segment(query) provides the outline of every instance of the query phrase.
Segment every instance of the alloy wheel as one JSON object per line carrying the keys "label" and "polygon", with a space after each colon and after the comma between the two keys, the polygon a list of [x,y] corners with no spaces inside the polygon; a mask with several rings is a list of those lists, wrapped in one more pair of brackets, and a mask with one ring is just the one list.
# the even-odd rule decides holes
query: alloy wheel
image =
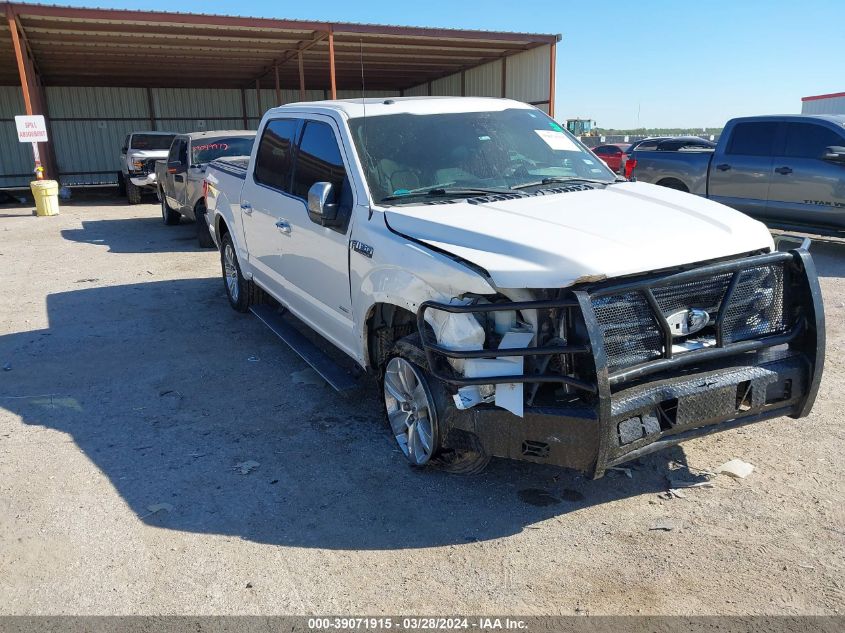
{"label": "alloy wheel", "polygon": [[391,428],[402,452],[413,465],[421,466],[429,462],[436,449],[436,411],[424,377],[418,367],[401,357],[394,357],[389,361],[385,371],[383,382],[386,409]]}

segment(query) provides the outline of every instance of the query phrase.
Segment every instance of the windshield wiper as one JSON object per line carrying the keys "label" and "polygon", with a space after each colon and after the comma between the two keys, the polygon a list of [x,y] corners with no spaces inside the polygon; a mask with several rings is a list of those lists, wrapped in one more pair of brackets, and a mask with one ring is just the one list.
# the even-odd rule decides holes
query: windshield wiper
{"label": "windshield wiper", "polygon": [[617,178],[613,181],[576,177],[548,177],[541,180],[515,185],[510,188],[513,190],[518,190],[535,186],[563,183],[588,183],[608,185],[617,182],[624,182],[624,180]]}
{"label": "windshield wiper", "polygon": [[383,202],[418,197],[468,197],[480,195],[499,194],[510,194],[514,193],[510,189],[502,188],[451,187],[435,187],[418,190],[414,190],[399,194],[394,194],[381,198],[379,202]]}

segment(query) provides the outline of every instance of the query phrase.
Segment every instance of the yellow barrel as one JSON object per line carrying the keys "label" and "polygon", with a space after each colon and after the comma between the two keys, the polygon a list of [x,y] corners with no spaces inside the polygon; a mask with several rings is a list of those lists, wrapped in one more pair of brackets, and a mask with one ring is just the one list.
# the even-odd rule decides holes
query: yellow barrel
{"label": "yellow barrel", "polygon": [[59,211],[59,205],[58,196],[59,186],[58,182],[50,180],[37,180],[30,183],[31,190],[33,194],[35,202],[37,216],[49,216],[58,215]]}

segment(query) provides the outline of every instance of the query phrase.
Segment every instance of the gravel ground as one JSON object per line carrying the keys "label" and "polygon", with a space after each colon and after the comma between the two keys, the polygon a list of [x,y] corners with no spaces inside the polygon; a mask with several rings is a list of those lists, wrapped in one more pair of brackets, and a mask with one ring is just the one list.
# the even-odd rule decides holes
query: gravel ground
{"label": "gravel ground", "polygon": [[[827,368],[814,413],[806,420],[778,419],[696,440],[633,464],[631,478],[616,472],[596,482],[555,468],[495,460],[481,476],[465,477],[409,470],[387,431],[373,385],[345,400],[324,385],[256,319],[230,310],[220,281],[217,253],[196,248],[193,224],[165,227],[154,204],[130,207],[105,197],[66,204],[58,218],[34,218],[27,207],[0,207],[0,367],[0,454],[0,614],[453,614],[842,614],[845,594],[842,351],[845,340],[845,242],[819,241],[812,246],[821,275],[828,322]],[[717,476],[714,487],[689,490],[685,498],[662,499],[675,464],[708,470],[738,456],[757,468],[745,481]],[[670,531],[650,529],[668,519]]]}

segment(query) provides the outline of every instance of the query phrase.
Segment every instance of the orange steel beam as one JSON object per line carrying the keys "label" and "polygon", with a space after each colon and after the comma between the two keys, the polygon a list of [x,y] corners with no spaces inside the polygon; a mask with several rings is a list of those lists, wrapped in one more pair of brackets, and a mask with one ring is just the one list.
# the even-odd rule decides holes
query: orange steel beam
{"label": "orange steel beam", "polygon": [[17,22],[11,6],[7,4],[6,9],[6,14],[11,35],[12,43],[16,59],[24,102],[25,110],[27,115],[32,115],[33,111],[32,102],[28,77],[17,26]]}
{"label": "orange steel beam", "polygon": [[334,47],[334,33],[330,29],[328,37],[329,54],[330,74],[330,79],[331,99],[336,99],[337,97],[335,64]]}
{"label": "orange steel beam", "polygon": [[555,105],[556,68],[556,43],[550,43],[550,60],[549,83],[549,116],[554,117]]}
{"label": "orange steel beam", "polygon": [[298,63],[299,81],[299,85],[300,101],[305,101],[305,80],[303,59],[303,55],[301,51],[298,54]]}

